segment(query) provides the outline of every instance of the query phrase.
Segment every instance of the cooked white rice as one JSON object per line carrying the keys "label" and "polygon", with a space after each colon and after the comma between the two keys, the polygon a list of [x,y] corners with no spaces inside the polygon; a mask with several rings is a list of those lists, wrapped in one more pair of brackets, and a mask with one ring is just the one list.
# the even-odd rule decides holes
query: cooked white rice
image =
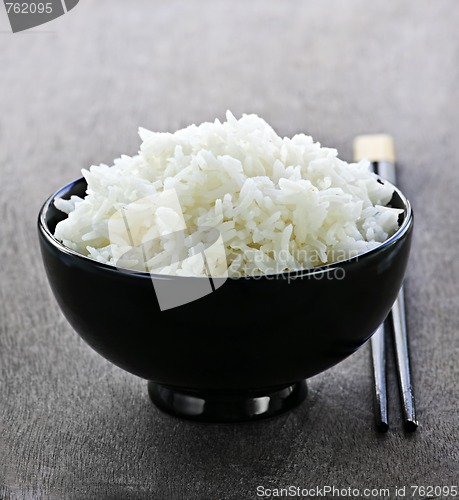
{"label": "cooked white rice", "polygon": [[87,194],[84,199],[74,196],[70,200],[56,199],[55,206],[69,216],[56,226],[55,237],[71,249],[104,263],[137,269],[139,264],[135,259],[121,264],[119,259],[130,247],[124,242],[117,242],[109,232],[109,222],[119,212],[141,201],[175,192],[179,205],[168,202],[165,207],[151,206],[151,217],[138,218],[135,228],[130,221],[130,231],[141,233],[146,267],[164,273],[202,275],[206,272],[201,262],[185,259],[196,251],[188,237],[170,237],[185,226],[190,234],[202,227],[213,227],[219,230],[223,241],[230,276],[269,274],[312,267],[346,259],[377,247],[397,230],[400,210],[385,207],[393,195],[393,188],[387,184],[382,184],[370,170],[368,161],[350,164],[338,159],[336,150],[322,147],[310,137],[303,134],[282,138],[263,120],[255,115],[244,115],[239,120],[227,111],[227,121],[193,125],[173,133],[156,133],[143,129],[138,130],[142,141],[139,154],[132,157],[124,156],[114,161],[114,166],[100,165],[82,171],[88,185]]}

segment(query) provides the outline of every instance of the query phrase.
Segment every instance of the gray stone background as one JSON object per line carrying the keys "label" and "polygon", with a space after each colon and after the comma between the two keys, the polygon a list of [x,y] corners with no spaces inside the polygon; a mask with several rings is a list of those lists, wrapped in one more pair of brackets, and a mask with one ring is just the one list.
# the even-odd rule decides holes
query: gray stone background
{"label": "gray stone background", "polygon": [[[0,499],[33,499],[207,499],[256,499],[256,487],[323,486],[366,488],[458,484],[459,280],[458,249],[459,175],[459,5],[456,0],[372,1],[179,0],[159,1],[84,0],[68,14],[37,29],[12,35],[5,12],[0,11],[0,235]],[[309,400],[295,411],[275,419],[250,425],[202,426],[164,416],[149,403],[145,382],[109,364],[83,343],[63,318],[49,289],[39,255],[35,225],[40,204],[58,187],[79,176],[79,169],[138,151],[137,126],[171,132],[192,122],[223,118],[225,110],[259,113],[284,136],[303,131],[328,146],[337,147],[343,159],[351,160],[351,142],[356,133],[387,132],[395,136],[399,163],[399,184],[413,203],[416,219],[414,241],[406,282],[407,313],[420,427],[415,435],[404,435],[394,375],[390,373],[390,432],[382,437],[373,431],[371,372],[368,346],[334,368],[309,380]]]}

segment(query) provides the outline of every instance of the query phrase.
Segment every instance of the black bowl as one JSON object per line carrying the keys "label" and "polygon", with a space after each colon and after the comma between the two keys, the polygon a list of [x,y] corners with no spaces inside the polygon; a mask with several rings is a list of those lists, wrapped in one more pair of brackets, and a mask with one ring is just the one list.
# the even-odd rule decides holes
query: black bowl
{"label": "black bowl", "polygon": [[[40,211],[38,223],[41,251],[47,275],[55,296],[65,316],[76,331],[93,349],[118,366],[149,381],[149,394],[159,408],[175,415],[202,421],[229,421],[252,420],[277,414],[291,408],[304,399],[306,392],[305,379],[321,372],[341,361],[365,343],[388,314],[401,286],[409,256],[413,219],[410,204],[399,190],[395,192],[390,205],[405,210],[400,218],[400,229],[392,237],[375,249],[356,257],[330,265],[298,272],[247,278],[229,278],[220,288],[200,299],[168,310],[160,310],[151,275],[101,264],[66,247],[52,236],[56,224],[67,216],[53,207],[55,197],[85,196],[86,180],[79,179],[60,189],[47,200]],[[179,278],[192,286],[203,278]],[[163,275],[162,280],[175,280]]]}

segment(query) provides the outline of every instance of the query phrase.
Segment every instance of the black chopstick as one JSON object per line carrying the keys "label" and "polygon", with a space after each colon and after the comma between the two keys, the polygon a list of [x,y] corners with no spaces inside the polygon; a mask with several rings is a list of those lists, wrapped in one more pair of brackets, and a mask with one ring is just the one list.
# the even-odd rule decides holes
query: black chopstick
{"label": "black chopstick", "polygon": [[[385,346],[385,340],[388,336],[387,331],[392,327],[397,372],[402,405],[405,431],[414,432],[419,425],[416,417],[415,402],[411,378],[407,332],[405,316],[404,291],[402,287],[387,319],[378,329],[373,336],[371,342],[374,383],[375,413],[375,421],[377,430],[381,432],[387,432],[389,426],[388,421]],[[372,167],[375,172],[395,185],[396,184],[395,151],[393,137],[384,134],[361,135],[354,139],[354,160],[358,161],[365,158],[372,162]]]}
{"label": "black chopstick", "polygon": [[403,286],[391,310],[390,316],[392,321],[393,336],[395,348],[395,354],[398,378],[404,417],[405,430],[408,432],[415,432],[419,424],[416,417],[415,403],[411,379],[407,332],[405,316],[404,297]]}
{"label": "black chopstick", "polygon": [[387,395],[386,370],[385,345],[385,339],[386,335],[384,322],[373,335],[371,338],[371,349],[373,366],[374,388],[375,414],[375,421],[377,430],[382,433],[387,432],[389,427],[388,422]]}

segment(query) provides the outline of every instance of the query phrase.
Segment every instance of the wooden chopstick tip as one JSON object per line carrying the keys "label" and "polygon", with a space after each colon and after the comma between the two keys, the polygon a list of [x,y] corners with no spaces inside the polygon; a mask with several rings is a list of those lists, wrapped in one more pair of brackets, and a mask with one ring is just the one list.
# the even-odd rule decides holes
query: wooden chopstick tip
{"label": "wooden chopstick tip", "polygon": [[395,163],[395,149],[394,140],[392,136],[388,134],[367,134],[363,135],[355,136],[353,143],[354,161],[358,162],[363,159],[367,159],[371,162],[380,162],[384,161],[392,163]]}

